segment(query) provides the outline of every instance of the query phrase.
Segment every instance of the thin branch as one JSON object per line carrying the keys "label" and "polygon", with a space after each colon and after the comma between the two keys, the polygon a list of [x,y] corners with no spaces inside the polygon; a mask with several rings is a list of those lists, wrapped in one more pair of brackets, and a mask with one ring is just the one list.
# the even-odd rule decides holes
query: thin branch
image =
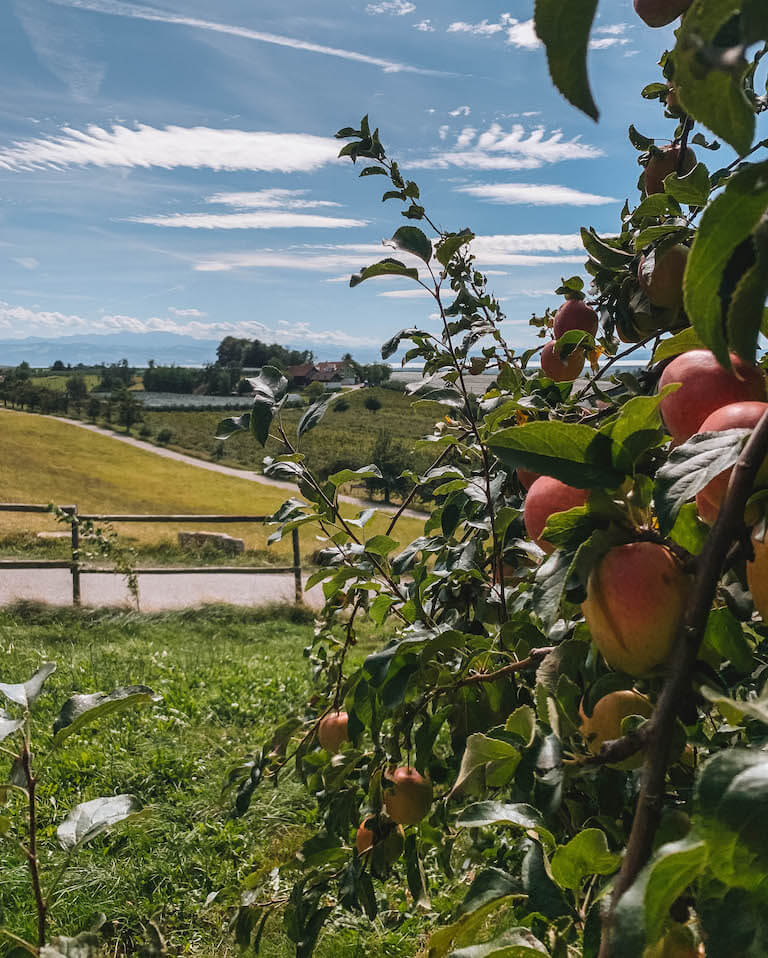
{"label": "thin branch", "polygon": [[614,912],[621,897],[633,883],[650,857],[661,816],[667,767],[669,762],[674,726],[688,693],[699,650],[722,570],[732,544],[741,535],[745,505],[751,493],[756,475],[768,452],[768,413],[765,413],[754,430],[731,475],[726,496],[700,557],[690,599],[677,640],[670,657],[667,678],[651,718],[648,723],[648,744],[641,785],[631,832],[621,869],[614,885],[610,910],[605,921],[599,958],[618,958],[611,941]]}
{"label": "thin branch", "polygon": [[[412,501],[420,487],[418,483],[416,483],[397,511],[393,516],[386,530],[386,534],[388,537],[399,520]],[[427,473],[436,468],[441,464],[453,447],[448,444],[427,470]]]}
{"label": "thin branch", "polygon": [[38,946],[42,948],[45,944],[47,906],[44,898],[40,881],[37,852],[37,824],[36,791],[37,782],[32,772],[31,763],[31,757],[28,740],[26,738],[21,756],[22,766],[27,783],[29,807],[29,845],[27,856],[37,911],[38,941]]}
{"label": "thin branch", "polygon": [[528,657],[522,660],[516,661],[495,671],[488,673],[474,673],[460,680],[455,687],[459,688],[479,684],[495,682],[517,672],[526,670],[538,665],[540,660],[554,651],[554,647],[545,647],[532,650]]}
{"label": "thin branch", "polygon": [[574,404],[580,401],[592,388],[594,383],[598,381],[615,363],[643,347],[654,338],[656,334],[654,333],[643,341],[633,344],[627,349],[618,353],[614,356],[602,367],[598,371],[572,400]]}

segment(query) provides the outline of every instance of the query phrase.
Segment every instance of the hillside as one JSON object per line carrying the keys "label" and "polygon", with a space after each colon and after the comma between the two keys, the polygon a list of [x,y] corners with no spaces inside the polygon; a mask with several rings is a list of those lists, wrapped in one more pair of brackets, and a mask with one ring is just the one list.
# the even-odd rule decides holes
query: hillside
{"label": "hillside", "polygon": [[[9,451],[0,470],[0,502],[76,503],[82,512],[238,514],[272,514],[291,493],[286,490],[218,474],[167,459],[64,422],[34,415],[0,411],[0,423],[5,449]],[[0,515],[0,538],[28,530],[57,529],[57,525],[47,517],[11,513]],[[175,539],[176,526],[134,524],[119,529],[144,544]],[[264,549],[270,530],[261,525],[219,526],[219,530],[244,538],[248,549]],[[420,522],[404,519],[403,542],[419,534]],[[306,527],[302,536],[302,553],[306,556],[313,550],[313,532]],[[383,533],[388,520],[384,515],[373,519],[366,530]],[[277,556],[288,557],[290,541],[269,548]],[[348,506],[350,516],[356,507]]]}

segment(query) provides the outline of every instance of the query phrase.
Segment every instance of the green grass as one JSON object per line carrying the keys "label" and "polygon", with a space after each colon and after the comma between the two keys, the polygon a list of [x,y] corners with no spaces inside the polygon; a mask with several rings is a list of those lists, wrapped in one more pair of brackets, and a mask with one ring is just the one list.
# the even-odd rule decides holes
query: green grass
{"label": "green grass", "polygon": [[[82,513],[145,514],[218,514],[270,515],[296,491],[251,482],[243,478],[220,475],[191,465],[167,459],[70,424],[38,415],[0,411],[3,448],[13,453],[4,458],[0,478],[0,502],[77,504]],[[50,517],[0,512],[0,538],[14,534],[61,529]],[[182,526],[130,524],[117,530],[141,543],[168,543]],[[245,539],[246,548],[263,552],[272,529],[260,524],[235,525],[218,525],[217,529]],[[398,527],[397,538],[406,543],[419,535],[423,525],[419,520],[405,518]],[[291,536],[269,548],[277,562],[291,557]],[[302,555],[307,558],[317,547],[314,530],[304,527],[302,534]],[[389,518],[380,514],[365,527],[369,536],[385,531]],[[343,507],[349,516],[357,513],[356,506]]]}
{"label": "green grass", "polygon": [[[75,375],[79,375],[78,370],[73,370],[62,373],[56,373],[49,375],[34,375],[30,377],[30,381],[34,386],[43,387],[58,392],[65,392],[67,381]],[[100,381],[101,376],[94,374],[83,374],[82,378],[84,379],[88,390],[90,391],[96,387]]]}
{"label": "green grass", "polygon": [[[94,841],[81,853],[62,885],[51,912],[52,933],[73,934],[83,929],[98,912],[106,914],[109,955],[131,954],[141,942],[147,921],[154,920],[167,937],[172,953],[211,958],[238,954],[228,929],[245,877],[266,882],[271,870],[299,847],[314,819],[313,804],[288,772],[277,789],[266,787],[256,793],[250,813],[240,820],[231,819],[220,792],[226,772],[293,710],[299,709],[308,692],[307,667],[302,652],[312,633],[305,612],[289,607],[245,611],[224,607],[164,615],[58,610],[28,605],[0,611],[0,648],[3,682],[23,682],[47,659],[59,663],[36,706],[37,757],[40,780],[41,860],[46,875],[62,860],[55,841],[55,827],[75,804],[103,795],[132,792],[151,810],[148,818]],[[387,888],[392,923],[372,926],[352,919],[323,933],[316,958],[397,958],[414,955],[423,943],[424,920],[406,916],[402,881]],[[147,684],[164,697],[158,706],[113,716],[71,738],[57,751],[49,753],[51,721],[73,690],[90,692],[133,683]],[[19,935],[35,936],[26,866],[13,843],[0,843],[0,922]],[[277,917],[270,919],[262,951],[264,958],[289,958],[293,953]]]}
{"label": "green grass", "polygon": [[[379,431],[384,432],[413,452],[413,470],[426,469],[434,458],[430,451],[415,450],[416,441],[430,434],[440,413],[433,408],[414,408],[412,399],[394,390],[377,388],[351,391],[345,397],[350,409],[337,413],[331,407],[320,424],[300,440],[299,448],[306,455],[308,465],[325,476],[348,466],[355,468],[367,464]],[[251,438],[244,434],[234,436],[222,444],[214,438],[217,424],[230,413],[173,411],[169,412],[146,412],[145,421],[154,438],[161,429],[169,429],[173,435],[168,447],[206,458],[214,458],[225,464],[260,470],[264,455],[276,456],[283,451],[275,441],[269,441],[265,451],[256,446]],[[296,425],[306,409],[288,409],[281,415],[289,437],[295,436]],[[373,395],[382,403],[382,408],[374,413],[364,408],[364,400]],[[214,455],[219,447],[224,451],[221,456]]]}

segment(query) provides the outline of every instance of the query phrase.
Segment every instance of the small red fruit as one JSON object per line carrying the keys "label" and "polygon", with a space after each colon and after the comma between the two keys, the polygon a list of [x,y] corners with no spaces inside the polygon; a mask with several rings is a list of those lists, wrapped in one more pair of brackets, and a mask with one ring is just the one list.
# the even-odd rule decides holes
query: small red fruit
{"label": "small red fruit", "polygon": [[581,348],[574,349],[564,360],[556,350],[555,342],[549,342],[542,350],[540,361],[542,372],[549,378],[556,382],[571,382],[578,378],[583,369],[585,361],[585,351]]}
{"label": "small red fruit", "polygon": [[677,443],[683,442],[699,431],[704,420],[716,410],[731,403],[766,400],[765,379],[760,369],[731,354],[732,370],[725,370],[709,350],[699,349],[686,352],[677,357],[666,367],[659,381],[659,390],[672,383],[682,383],[681,387],[661,401],[660,409],[666,428]]}
{"label": "small red fruit", "polygon": [[660,153],[656,153],[651,156],[645,168],[644,181],[645,192],[649,195],[664,192],[664,179],[670,174],[679,172],[681,176],[691,172],[698,162],[693,149],[687,148],[680,163],[680,147],[676,145],[670,145],[662,148]]}
{"label": "small red fruit", "polygon": [[652,305],[662,308],[676,308],[683,304],[683,280],[689,251],[687,247],[679,244],[660,252],[656,252],[653,257],[642,257],[637,274],[639,283]]}
{"label": "small red fruit", "polygon": [[[627,690],[619,690],[603,696],[595,705],[592,714],[589,718],[580,705],[579,712],[582,720],[580,730],[590,752],[597,755],[605,742],[617,739],[621,736],[621,722],[630,715],[639,715],[649,719],[652,712],[651,702],[638,692]],[[617,767],[628,769],[639,767],[643,761],[643,753],[639,752],[622,762]]]}
{"label": "small red fruit", "polygon": [[612,548],[591,571],[587,587],[587,598],[581,606],[587,625],[598,648],[609,665],[630,675],[641,677],[665,662],[676,640],[689,592],[690,582],[669,550],[653,542],[636,542]]}
{"label": "small red fruit", "polygon": [[[753,430],[768,409],[768,402],[737,402],[721,407],[705,419],[698,432],[702,433],[724,431],[730,429],[747,428]],[[713,523],[716,519],[727,490],[732,469],[730,468],[715,476],[695,497],[699,513],[706,522]],[[768,481],[768,461],[762,465],[755,482],[756,487],[763,485]]]}
{"label": "small red fruit", "polygon": [[429,779],[421,776],[415,768],[406,766],[396,768],[384,774],[384,804],[388,815],[394,822],[404,825],[418,824],[427,814],[433,801],[433,789]]}
{"label": "small red fruit", "polygon": [[554,335],[557,340],[571,330],[578,330],[586,332],[593,336],[597,333],[598,325],[598,314],[581,299],[573,299],[565,302],[556,314],[554,322]]}
{"label": "small red fruit", "polygon": [[685,13],[692,4],[693,0],[634,0],[634,8],[639,17],[649,26],[655,28],[666,26]]}
{"label": "small red fruit", "polygon": [[540,478],[540,474],[520,468],[516,470],[518,479],[522,486],[527,490],[528,490],[535,481]]}
{"label": "small red fruit", "polygon": [[317,731],[318,740],[321,747],[330,752],[337,752],[342,743],[348,741],[348,713],[344,711],[330,712],[320,721]]}
{"label": "small red fruit", "polygon": [[552,477],[542,476],[535,481],[528,491],[524,506],[524,523],[529,537],[546,552],[551,552],[555,549],[551,544],[540,538],[548,519],[554,514],[585,505],[589,494],[587,490],[572,487]]}

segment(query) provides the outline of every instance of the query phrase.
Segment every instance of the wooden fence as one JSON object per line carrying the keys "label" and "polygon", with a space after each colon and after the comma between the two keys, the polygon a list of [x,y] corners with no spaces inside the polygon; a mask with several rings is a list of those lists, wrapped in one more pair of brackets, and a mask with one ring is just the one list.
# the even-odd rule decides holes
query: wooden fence
{"label": "wooden fence", "polygon": [[[264,523],[271,517],[264,516],[244,515],[116,515],[80,513],[76,504],[59,508],[71,518],[71,560],[15,559],[0,559],[0,569],[22,570],[27,569],[66,569],[71,572],[73,605],[79,606],[81,602],[81,576],[91,574],[124,574],[113,568],[87,565],[82,562],[80,556],[80,522],[109,523],[223,524]],[[150,568],[138,567],[132,570],[138,575],[210,574],[293,574],[295,586],[295,603],[301,603],[303,594],[301,559],[298,529],[293,529],[292,533],[293,565],[284,567],[256,566],[154,567]],[[49,505],[0,503],[0,512],[51,514]]]}

